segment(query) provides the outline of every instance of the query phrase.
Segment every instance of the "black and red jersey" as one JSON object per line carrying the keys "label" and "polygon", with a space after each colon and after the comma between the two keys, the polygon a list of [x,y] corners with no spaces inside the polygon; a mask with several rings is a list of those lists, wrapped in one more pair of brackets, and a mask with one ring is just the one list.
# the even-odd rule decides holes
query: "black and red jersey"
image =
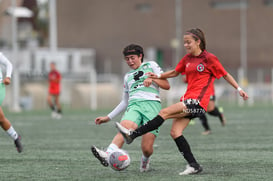
{"label": "black and red jersey", "polygon": [[187,77],[187,81],[188,83],[186,93],[181,97],[181,101],[188,99],[196,99],[200,101],[200,105],[206,110],[209,102],[210,97],[214,92],[213,84],[216,77],[218,79],[227,74],[227,71],[223,67],[218,59],[215,55],[204,50],[200,55],[196,56],[189,54],[185,55],[176,66],[175,71],[179,72]]}

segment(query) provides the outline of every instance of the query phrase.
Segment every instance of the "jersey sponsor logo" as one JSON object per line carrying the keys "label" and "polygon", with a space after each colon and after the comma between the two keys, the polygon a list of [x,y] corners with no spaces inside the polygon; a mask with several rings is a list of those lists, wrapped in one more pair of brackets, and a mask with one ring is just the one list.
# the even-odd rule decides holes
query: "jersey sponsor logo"
{"label": "jersey sponsor logo", "polygon": [[144,84],[142,83],[135,85],[134,88],[135,89],[142,87],[144,87]]}
{"label": "jersey sponsor logo", "polygon": [[134,73],[134,80],[136,81],[140,80],[140,77],[144,75],[144,72],[142,71],[138,71]]}
{"label": "jersey sponsor logo", "polygon": [[203,64],[201,62],[198,66],[197,64],[197,71],[200,72],[204,71],[204,69],[205,69]]}

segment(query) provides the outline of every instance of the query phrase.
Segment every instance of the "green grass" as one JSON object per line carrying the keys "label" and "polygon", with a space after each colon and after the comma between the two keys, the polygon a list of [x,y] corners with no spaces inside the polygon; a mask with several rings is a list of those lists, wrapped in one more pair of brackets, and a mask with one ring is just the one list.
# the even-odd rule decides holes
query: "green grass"
{"label": "green grass", "polygon": [[76,180],[107,181],[111,180],[122,181],[137,181],[141,180],[150,181],[170,181],[181,180],[185,181],[192,180],[204,181],[208,180],[223,181],[243,181],[272,180],[273,176],[272,170],[273,166],[273,106],[241,107],[224,106],[227,123],[227,127],[222,127],[216,118],[208,116],[210,125],[212,129],[212,134],[207,136],[201,136],[203,129],[199,121],[195,119],[196,125],[189,125],[184,134],[191,146],[193,152],[198,161],[203,165],[204,170],[200,175],[186,176],[180,176],[177,174],[185,168],[186,163],[178,151],[174,142],[169,135],[171,124],[170,120],[166,121],[162,127],[160,134],[155,143],[156,145],[151,163],[152,171],[145,173],[139,173],[139,163],[141,154],[140,145],[140,139],[135,140],[131,145],[125,145],[124,149],[128,150],[132,161],[130,167],[124,171],[120,172],[113,171],[111,168],[104,168],[92,155],[89,147],[93,144],[99,147],[107,147],[116,133],[114,126],[114,121],[118,121],[118,119],[103,125],[98,126],[94,124],[94,120],[97,116],[106,115],[109,111],[78,111],[64,110],[64,117],[60,120],[51,120],[49,111],[39,112],[26,112],[15,114],[6,111],[6,115],[16,129],[22,136],[22,140],[25,148],[23,154],[18,154],[15,149],[12,141],[3,130],[0,134],[0,180],[28,181],[33,180],[37,181],[52,180]]}

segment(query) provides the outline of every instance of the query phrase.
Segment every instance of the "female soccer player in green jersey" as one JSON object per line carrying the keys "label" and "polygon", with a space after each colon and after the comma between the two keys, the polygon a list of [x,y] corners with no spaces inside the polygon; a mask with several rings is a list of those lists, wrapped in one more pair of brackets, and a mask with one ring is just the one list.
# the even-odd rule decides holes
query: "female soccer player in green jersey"
{"label": "female soccer player in green jersey", "polygon": [[[123,53],[125,61],[132,70],[125,74],[124,78],[123,93],[123,97],[120,103],[113,110],[113,111],[106,116],[96,118],[95,121],[96,124],[101,124],[109,121],[115,117],[121,112],[125,111],[120,123],[125,127],[129,129],[135,129],[140,126],[145,124],[148,121],[157,115],[161,109],[160,95],[159,88],[165,89],[169,89],[170,85],[166,79],[157,79],[157,80],[150,78],[146,75],[148,72],[152,72],[156,74],[164,73],[163,72],[156,62],[153,61],[143,62],[144,56],[143,48],[138,45],[132,44],[124,48]],[[150,158],[153,152],[153,146],[155,139],[159,132],[159,128],[147,133],[142,136],[141,148],[143,153],[140,164],[140,171],[144,172],[149,170],[149,166]],[[103,166],[108,166],[107,157],[110,153],[116,149],[121,148],[124,143],[124,139],[119,132],[114,138],[111,143],[105,151],[97,148],[96,146],[92,146],[91,150],[95,157],[100,161]]]}
{"label": "female soccer player in green jersey", "polygon": [[[0,70],[0,104],[1,106],[3,102],[5,97],[5,86],[10,84],[11,80],[12,69],[12,65],[8,59],[0,52],[0,64],[3,64],[6,68],[6,75],[7,76],[3,77],[1,69]],[[17,133],[13,127],[8,119],[6,118],[2,109],[0,105],[0,125],[4,131],[6,131],[9,136],[14,140],[14,143],[16,148],[19,153],[22,152],[23,148],[21,142],[21,136],[17,134]]]}

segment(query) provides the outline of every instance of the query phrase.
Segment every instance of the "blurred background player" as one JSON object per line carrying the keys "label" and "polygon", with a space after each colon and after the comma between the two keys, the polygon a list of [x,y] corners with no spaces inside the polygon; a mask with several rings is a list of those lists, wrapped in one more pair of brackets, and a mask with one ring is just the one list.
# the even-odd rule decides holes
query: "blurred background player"
{"label": "blurred background player", "polygon": [[[213,88],[213,93],[210,97],[210,100],[207,109],[207,113],[210,115],[218,117],[220,121],[222,126],[225,126],[226,122],[226,120],[223,114],[223,109],[218,108],[215,104],[216,97],[215,94],[214,85]],[[207,135],[211,134],[211,130],[209,124],[208,125],[208,120],[205,113],[199,117],[199,118],[205,130],[206,131],[202,132],[203,135]]]}
{"label": "blurred background player", "polygon": [[[3,77],[1,67],[0,70],[0,104],[1,106],[5,97],[5,86],[10,84],[11,80],[12,69],[12,65],[8,59],[0,52],[0,64],[4,65],[6,68],[6,76],[5,78]],[[15,146],[18,152],[20,153],[24,150],[23,149],[21,142],[21,137],[15,130],[8,119],[6,118],[2,109],[0,105],[0,124],[3,130],[5,130],[7,133],[14,141]]]}
{"label": "blurred background player", "polygon": [[[120,103],[116,106],[114,110],[106,116],[102,117],[98,117],[94,120],[96,124],[100,124],[108,122],[122,112],[126,110],[121,120],[121,124],[125,127],[129,129],[135,129],[139,126],[145,124],[149,120],[156,116],[161,109],[161,104],[160,99],[159,88],[166,89],[170,88],[169,82],[165,79],[160,79],[154,80],[146,75],[144,75],[148,72],[153,72],[156,74],[164,73],[163,72],[156,62],[152,61],[146,62],[143,63],[144,54],[142,46],[132,44],[124,48],[123,52],[124,58],[127,64],[132,70],[125,74],[124,78],[124,82],[123,97]],[[144,172],[149,170],[150,157],[153,152],[153,146],[155,139],[159,132],[159,128],[155,130],[147,133],[142,136],[141,146],[143,155],[142,156],[140,166],[140,171]],[[106,151],[98,149],[96,146],[92,146],[91,150],[95,157],[100,161],[103,166],[108,166],[107,158],[108,154],[117,149],[122,147],[124,143],[124,139],[120,133],[117,133],[108,147]]]}
{"label": "blurred background player", "polygon": [[[62,116],[62,110],[61,105],[59,99],[61,88],[60,86],[61,82],[61,75],[57,69],[56,68],[56,64],[53,62],[51,62],[50,65],[50,71],[48,75],[48,79],[49,85],[47,101],[52,111],[52,115],[51,113],[52,118],[60,119]],[[53,102],[52,100],[53,98]]]}
{"label": "blurred background player", "polygon": [[[222,126],[225,126],[226,122],[226,120],[223,114],[223,109],[220,110],[216,105],[215,107],[215,99],[216,101],[215,90],[214,86],[213,84],[212,89],[213,89],[212,94],[210,97],[210,100],[207,109],[207,113],[213,116],[214,116],[218,117],[220,121]],[[205,130],[206,131],[202,132],[203,135],[207,135],[211,134],[211,131],[206,114],[202,114],[201,116],[200,114],[199,120],[200,120],[202,125]],[[187,83],[187,79],[186,76],[183,76],[182,81],[183,79],[183,82]],[[194,122],[194,120],[191,120],[191,122]]]}

